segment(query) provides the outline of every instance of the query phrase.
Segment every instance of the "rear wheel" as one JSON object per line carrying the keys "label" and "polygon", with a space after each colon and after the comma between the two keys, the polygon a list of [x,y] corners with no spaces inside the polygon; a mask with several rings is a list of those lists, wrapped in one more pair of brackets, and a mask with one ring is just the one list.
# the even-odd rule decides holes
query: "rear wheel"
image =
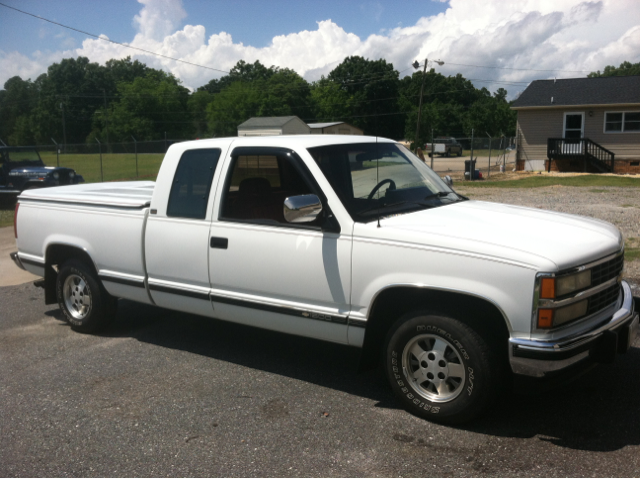
{"label": "rear wheel", "polygon": [[106,327],[114,317],[117,309],[117,299],[108,294],[91,269],[82,262],[73,259],[64,263],[58,273],[56,287],[56,291],[58,303],[72,329],[86,333],[94,333]]}
{"label": "rear wheel", "polygon": [[496,356],[477,332],[457,319],[425,313],[413,313],[399,320],[388,334],[384,354],[385,369],[393,391],[407,410],[416,415],[439,423],[460,423],[473,419],[487,407],[499,391],[501,366]]}

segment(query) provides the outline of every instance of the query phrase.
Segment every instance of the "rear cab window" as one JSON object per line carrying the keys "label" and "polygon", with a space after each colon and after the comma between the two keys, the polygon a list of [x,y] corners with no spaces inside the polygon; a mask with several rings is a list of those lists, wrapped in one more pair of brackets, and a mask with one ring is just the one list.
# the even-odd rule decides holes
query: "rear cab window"
{"label": "rear cab window", "polygon": [[221,153],[221,149],[214,148],[210,149],[200,149],[188,150],[183,153],[178,164],[171,188],[167,209],[167,216],[197,219],[205,219],[207,206],[213,178]]}

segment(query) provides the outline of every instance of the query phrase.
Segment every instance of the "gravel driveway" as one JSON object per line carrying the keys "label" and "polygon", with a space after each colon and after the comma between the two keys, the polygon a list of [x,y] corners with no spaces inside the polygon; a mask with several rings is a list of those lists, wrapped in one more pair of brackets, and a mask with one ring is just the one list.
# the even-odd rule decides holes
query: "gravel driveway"
{"label": "gravel driveway", "polygon": [[[640,247],[640,191],[636,188],[610,187],[577,187],[555,186],[540,188],[520,188],[516,189],[500,188],[454,187],[456,191],[475,200],[496,202],[544,209],[596,218],[610,222],[617,226],[621,231],[625,239],[636,247]],[[624,273],[625,278],[631,285],[635,296],[640,296],[640,260],[626,262]]]}

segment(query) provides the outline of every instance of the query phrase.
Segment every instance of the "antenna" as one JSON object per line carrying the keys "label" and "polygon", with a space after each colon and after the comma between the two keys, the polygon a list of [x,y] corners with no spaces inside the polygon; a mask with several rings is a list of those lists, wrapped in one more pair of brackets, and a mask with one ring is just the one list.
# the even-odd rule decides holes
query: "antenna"
{"label": "antenna", "polygon": [[[380,184],[379,183],[379,166],[380,160],[378,152],[378,137],[376,134],[376,185]],[[380,220],[380,208],[378,208],[377,223],[377,227],[379,228],[381,227]],[[378,199],[379,201],[380,195],[380,190],[379,188],[377,192]]]}

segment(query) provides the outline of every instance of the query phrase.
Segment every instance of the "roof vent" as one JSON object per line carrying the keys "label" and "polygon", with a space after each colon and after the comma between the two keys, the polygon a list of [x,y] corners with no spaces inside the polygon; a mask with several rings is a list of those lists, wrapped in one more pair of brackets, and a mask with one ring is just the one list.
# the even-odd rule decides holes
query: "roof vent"
{"label": "roof vent", "polygon": [[554,103],[554,98],[552,95],[551,99],[551,103]]}

